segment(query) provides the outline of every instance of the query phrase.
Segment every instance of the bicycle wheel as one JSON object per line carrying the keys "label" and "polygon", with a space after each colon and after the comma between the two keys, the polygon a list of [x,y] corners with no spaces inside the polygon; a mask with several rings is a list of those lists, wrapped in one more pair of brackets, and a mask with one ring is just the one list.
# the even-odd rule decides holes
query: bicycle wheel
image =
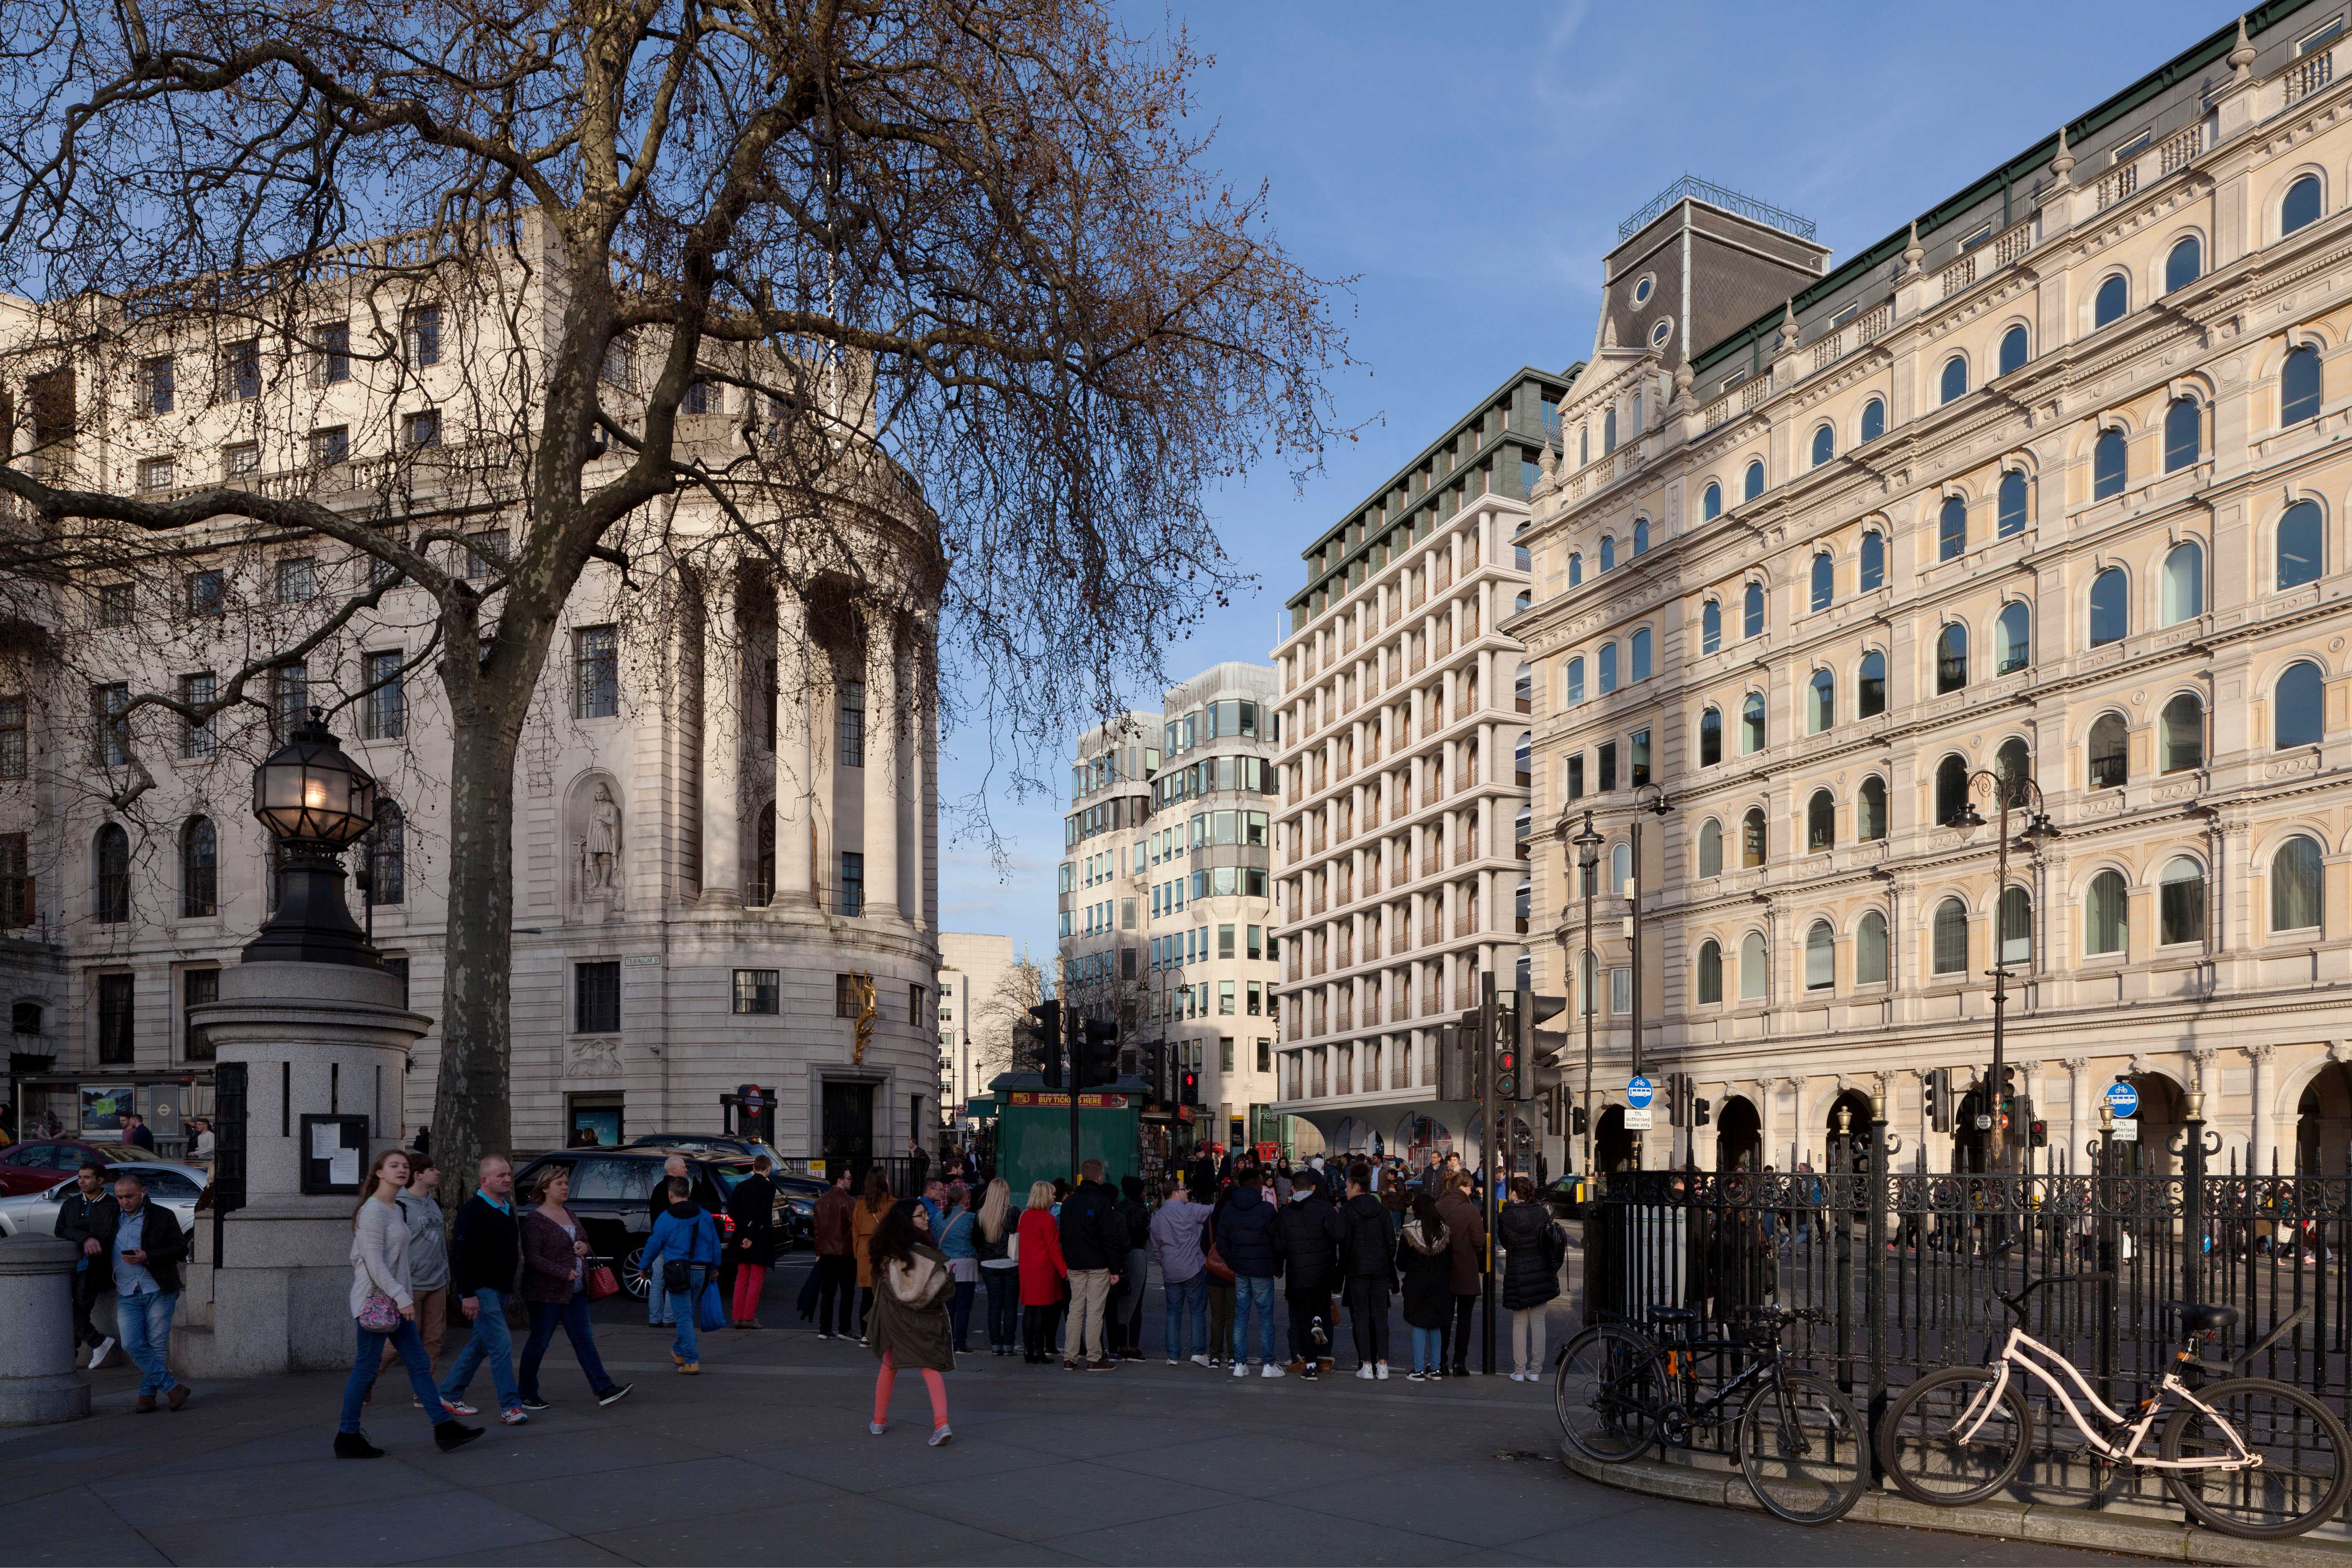
{"label": "bicycle wheel", "polygon": [[1742,1471],[1759,1502],[1780,1518],[1801,1524],[1828,1523],[1845,1514],[1860,1497],[1867,1479],[1868,1432],[1851,1401],[1833,1384],[1819,1378],[1784,1373],[1751,1396],[1739,1419],[1738,1440]]}
{"label": "bicycle wheel", "polygon": [[1880,1463],[1907,1498],[1928,1506],[1956,1507],[1981,1500],[2006,1486],[2021,1468],[2030,1438],[2031,1416],[2022,1394],[2013,1379],[1993,1403],[1994,1369],[1979,1366],[1953,1366],[1927,1374],[1895,1396],[1887,1408],[1878,1437]]}
{"label": "bicycle wheel", "polygon": [[1580,1332],[1561,1351],[1555,1379],[1556,1407],[1567,1441],[1581,1455],[1597,1462],[1614,1463],[1632,1458],[1654,1441],[1657,1410],[1664,1400],[1662,1369],[1653,1370],[1654,1348],[1643,1335],[1614,1325],[1598,1325]]}
{"label": "bicycle wheel", "polygon": [[[2196,1392],[2261,1462],[2249,1468],[2166,1469],[2166,1479],[2182,1506],[2202,1524],[2241,1537],[2263,1539],[2294,1536],[2339,1513],[2352,1487],[2347,1429],[2316,1398],[2301,1389],[2262,1377],[2219,1381]],[[2204,1411],[2183,1405],[2166,1422],[2158,1451],[2165,1461],[2230,1456],[2235,1452],[2228,1434]]]}

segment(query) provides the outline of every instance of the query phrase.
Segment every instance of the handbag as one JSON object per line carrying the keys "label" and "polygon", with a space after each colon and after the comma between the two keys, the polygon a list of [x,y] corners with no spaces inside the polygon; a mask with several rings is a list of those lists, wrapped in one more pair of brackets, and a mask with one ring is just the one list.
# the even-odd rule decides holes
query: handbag
{"label": "handbag", "polygon": [[1017,1265],[1020,1258],[1020,1240],[1017,1229],[1007,1237],[1005,1257],[1007,1261]]}
{"label": "handbag", "polygon": [[380,1292],[373,1292],[365,1299],[357,1316],[358,1326],[367,1332],[387,1335],[393,1333],[403,1321],[399,1307],[394,1299]]}
{"label": "handbag", "polygon": [[585,1294],[590,1301],[599,1301],[618,1293],[620,1287],[614,1272],[608,1263],[599,1263],[587,1274]]}
{"label": "handbag", "polygon": [[1220,1255],[1213,1240],[1208,1240],[1203,1247],[1203,1262],[1206,1272],[1221,1283],[1233,1284],[1236,1278],[1234,1272]]}
{"label": "handbag", "polygon": [[728,1310],[716,1280],[707,1281],[700,1296],[698,1313],[698,1327],[699,1331],[713,1331],[730,1327]]}
{"label": "handbag", "polygon": [[692,1288],[692,1265],[688,1259],[666,1259],[662,1266],[662,1282],[664,1290],[670,1294],[684,1294]]}

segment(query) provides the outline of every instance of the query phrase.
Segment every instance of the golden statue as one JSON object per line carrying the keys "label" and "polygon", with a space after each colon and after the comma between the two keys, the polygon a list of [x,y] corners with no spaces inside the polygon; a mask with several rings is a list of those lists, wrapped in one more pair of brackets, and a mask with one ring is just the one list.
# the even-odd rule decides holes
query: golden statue
{"label": "golden statue", "polygon": [[853,1065],[861,1065],[878,1015],[874,980],[872,974],[854,973],[850,976],[851,996],[857,1008],[854,1016],[855,1037]]}

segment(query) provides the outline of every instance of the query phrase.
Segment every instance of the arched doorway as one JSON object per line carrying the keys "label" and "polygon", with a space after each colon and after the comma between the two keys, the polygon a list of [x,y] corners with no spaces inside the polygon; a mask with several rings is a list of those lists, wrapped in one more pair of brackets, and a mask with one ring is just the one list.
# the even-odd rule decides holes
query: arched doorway
{"label": "arched doorway", "polygon": [[1956,1173],[1981,1173],[1989,1169],[1990,1134],[1989,1127],[1979,1124],[1981,1118],[1990,1111],[1979,1081],[1972,1081],[1967,1090],[1959,1095],[1952,1114],[1952,1147],[1950,1170]]}
{"label": "arched doorway", "polygon": [[2122,1146],[2125,1152],[2116,1168],[2119,1174],[2168,1175],[2177,1168],[2169,1145],[2186,1120],[2186,1095],[2180,1085],[2166,1075],[2152,1073],[2119,1075],[2118,1081],[2127,1082],[2138,1092],[2137,1142]]}
{"label": "arched doorway", "polygon": [[2352,1153],[2352,1068],[2341,1062],[2327,1063],[2302,1091],[2298,1099],[2293,1172],[2299,1175],[2342,1174],[2347,1170],[2347,1155]]}
{"label": "arched doorway", "polygon": [[1872,1110],[1870,1098],[1860,1090],[1849,1089],[1841,1092],[1828,1108],[1825,1122],[1824,1169],[1832,1169],[1839,1144],[1841,1112],[1846,1116],[1845,1146],[1849,1166],[1856,1172],[1867,1169],[1872,1131]]}
{"label": "arched doorway", "polygon": [[1747,1097],[1735,1095],[1725,1099],[1717,1123],[1717,1170],[1757,1172],[1761,1169],[1762,1154],[1761,1118],[1753,1103]]}
{"label": "arched doorway", "polygon": [[1596,1171],[1602,1173],[1633,1168],[1636,1142],[1633,1134],[1624,1127],[1622,1107],[1612,1105],[1602,1110],[1595,1131],[1593,1161]]}

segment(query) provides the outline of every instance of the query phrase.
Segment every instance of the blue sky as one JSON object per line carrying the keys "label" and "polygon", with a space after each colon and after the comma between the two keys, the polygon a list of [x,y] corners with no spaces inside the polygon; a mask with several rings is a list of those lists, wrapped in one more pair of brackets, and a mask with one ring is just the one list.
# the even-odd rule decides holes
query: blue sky
{"label": "blue sky", "polygon": [[[1189,5],[1125,5],[1127,26],[1153,37],[1178,26],[1215,63],[1196,80],[1210,165],[1244,191],[1267,181],[1275,226],[1296,259],[1319,277],[1357,279],[1338,307],[1360,368],[1334,382],[1339,423],[1365,426],[1357,441],[1338,445],[1302,491],[1270,468],[1209,499],[1226,551],[1257,583],[1165,655],[1171,679],[1223,658],[1266,658],[1283,601],[1302,581],[1301,550],[1396,468],[1522,363],[1560,370],[1590,352],[1601,263],[1621,220],[1685,171],[1813,218],[1834,265],[2231,19],[2233,10],[2177,0],[2073,0],[2062,6],[2002,0],[1969,6],[1504,4],[1201,0]],[[941,914],[947,930],[1008,933],[1044,961],[1055,949],[1053,875],[1061,847],[1060,802],[995,788],[989,813],[1009,858],[1003,871],[970,831],[942,820]],[[943,739],[943,796],[956,800],[989,773],[986,735],[951,732]]]}

